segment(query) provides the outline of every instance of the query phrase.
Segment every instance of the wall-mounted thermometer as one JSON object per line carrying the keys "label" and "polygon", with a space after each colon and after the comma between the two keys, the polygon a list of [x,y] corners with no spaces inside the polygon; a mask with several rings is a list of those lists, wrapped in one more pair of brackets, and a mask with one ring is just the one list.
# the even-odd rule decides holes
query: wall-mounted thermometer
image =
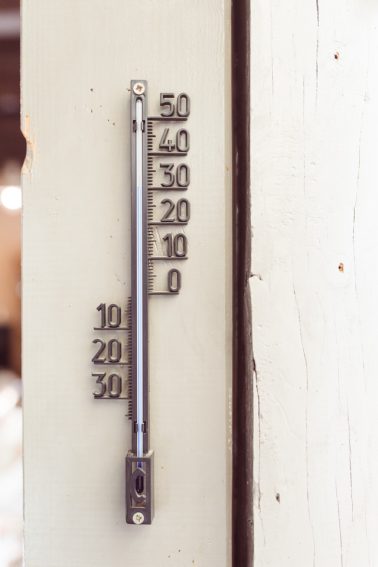
{"label": "wall-mounted thermometer", "polygon": [[147,159],[147,83],[143,81],[132,81],[131,86],[131,315],[132,330],[131,337],[132,416],[132,449],[126,457],[126,519],[128,523],[145,524],[151,523],[153,515],[153,455],[149,448],[148,343],[148,206]]}
{"label": "wall-mounted thermometer", "polygon": [[[190,111],[190,99],[186,93],[160,93],[160,115],[147,117],[147,82],[142,80],[131,81],[130,111],[131,161],[131,292],[124,316],[121,307],[115,304],[101,304],[96,308],[101,314],[101,325],[93,329],[106,332],[106,340],[97,338],[92,342],[101,345],[92,360],[95,365],[111,365],[116,371],[92,373],[100,389],[94,393],[94,399],[128,399],[128,416],[132,425],[132,446],[126,457],[126,522],[133,524],[151,524],[154,511],[153,500],[153,453],[150,447],[148,340],[148,295],[174,296],[179,294],[182,284],[182,274],[176,263],[188,259],[188,241],[184,229],[190,218],[190,204],[187,198],[174,198],[177,192],[186,192],[190,184],[190,169],[185,159],[190,147],[190,132],[181,125],[187,121]],[[157,261],[160,270],[154,270]],[[125,337],[124,343],[121,339],[121,331]],[[157,279],[159,288],[155,289]]]}

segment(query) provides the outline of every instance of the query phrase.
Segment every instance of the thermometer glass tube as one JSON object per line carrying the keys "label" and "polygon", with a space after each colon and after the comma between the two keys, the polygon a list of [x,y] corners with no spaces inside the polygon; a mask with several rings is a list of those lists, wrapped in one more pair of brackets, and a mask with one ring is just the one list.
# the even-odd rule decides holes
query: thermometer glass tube
{"label": "thermometer glass tube", "polygon": [[136,380],[137,386],[136,390],[137,406],[136,424],[137,432],[137,457],[143,457],[143,389],[144,337],[143,338],[144,318],[143,300],[144,290],[143,249],[144,234],[143,211],[143,140],[142,132],[143,123],[143,102],[139,97],[136,101],[136,163],[136,238],[136,246],[137,250],[136,259],[136,309],[137,313],[136,322],[137,359],[136,372]]}

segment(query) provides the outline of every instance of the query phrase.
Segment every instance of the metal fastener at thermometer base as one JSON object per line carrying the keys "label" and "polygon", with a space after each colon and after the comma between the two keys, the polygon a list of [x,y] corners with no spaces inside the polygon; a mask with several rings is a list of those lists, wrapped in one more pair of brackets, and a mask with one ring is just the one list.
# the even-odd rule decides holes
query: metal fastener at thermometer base
{"label": "metal fastener at thermometer base", "polygon": [[[190,169],[186,161],[190,145],[190,132],[179,124],[187,121],[190,111],[190,97],[185,93],[160,93],[160,116],[147,116],[147,81],[140,80],[131,82],[131,252],[131,295],[125,309],[114,303],[102,303],[96,308],[100,315],[100,323],[93,330],[102,335],[92,341],[97,347],[97,351],[91,359],[97,371],[91,374],[96,378],[97,389],[93,394],[95,400],[128,400],[128,416],[132,426],[132,439],[131,448],[126,457],[126,522],[135,525],[151,524],[154,513],[153,498],[153,453],[150,448],[148,341],[148,299],[149,295],[178,296],[182,283],[181,267],[173,267],[188,259],[188,241],[185,230],[190,218],[190,201],[180,193],[188,190],[190,183]],[[179,198],[174,198],[178,191]]]}

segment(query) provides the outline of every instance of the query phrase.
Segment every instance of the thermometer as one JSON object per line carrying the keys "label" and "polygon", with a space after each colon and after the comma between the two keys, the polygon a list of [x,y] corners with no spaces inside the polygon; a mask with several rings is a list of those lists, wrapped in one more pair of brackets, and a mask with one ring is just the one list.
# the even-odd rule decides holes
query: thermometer
{"label": "thermometer", "polygon": [[128,300],[124,317],[121,307],[115,304],[101,304],[96,308],[101,314],[101,325],[93,328],[97,332],[104,332],[105,337],[92,340],[100,346],[91,361],[96,365],[107,365],[112,367],[110,372],[93,372],[100,389],[93,393],[95,400],[128,400],[128,416],[131,423],[132,445],[126,457],[126,522],[135,525],[151,524],[154,513],[153,482],[153,452],[150,447],[148,327],[148,301],[150,295],[177,296],[182,288],[182,273],[177,265],[188,258],[188,240],[184,229],[190,218],[190,201],[181,193],[187,191],[190,184],[190,168],[186,161],[190,146],[189,129],[180,127],[190,116],[190,97],[185,93],[160,92],[160,115],[148,117],[147,80],[133,80],[130,89],[131,182],[131,296]]}
{"label": "thermometer", "polygon": [[143,81],[132,81],[131,86],[131,321],[132,325],[131,334],[132,415],[132,449],[126,457],[126,522],[138,524],[150,524],[153,516],[153,454],[149,447],[148,382],[148,287],[149,273],[148,250],[148,194],[147,151],[147,83]]}

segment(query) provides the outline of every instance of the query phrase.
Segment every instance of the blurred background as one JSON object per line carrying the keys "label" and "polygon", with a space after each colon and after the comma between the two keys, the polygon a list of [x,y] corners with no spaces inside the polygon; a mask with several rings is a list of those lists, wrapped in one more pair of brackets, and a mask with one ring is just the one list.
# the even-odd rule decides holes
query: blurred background
{"label": "blurred background", "polygon": [[22,454],[21,437],[22,433],[21,410],[21,379],[20,267],[21,190],[20,185],[20,173],[25,154],[25,142],[20,131],[20,17],[18,0],[0,0],[0,567],[18,567],[22,565]]}

